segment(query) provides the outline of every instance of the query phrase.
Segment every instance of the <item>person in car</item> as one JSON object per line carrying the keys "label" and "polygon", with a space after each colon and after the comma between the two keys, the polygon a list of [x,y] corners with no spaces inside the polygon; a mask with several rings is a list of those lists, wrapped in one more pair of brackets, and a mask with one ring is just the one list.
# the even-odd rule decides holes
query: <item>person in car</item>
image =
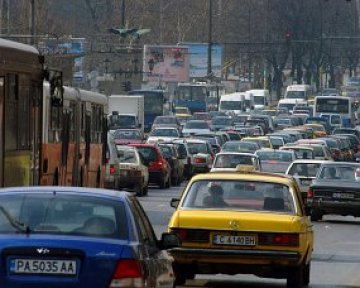
{"label": "person in car", "polygon": [[210,184],[209,190],[208,188],[209,195],[204,198],[203,201],[203,205],[207,207],[225,207],[229,205],[224,201],[223,196],[224,192],[221,186],[219,185],[212,185]]}

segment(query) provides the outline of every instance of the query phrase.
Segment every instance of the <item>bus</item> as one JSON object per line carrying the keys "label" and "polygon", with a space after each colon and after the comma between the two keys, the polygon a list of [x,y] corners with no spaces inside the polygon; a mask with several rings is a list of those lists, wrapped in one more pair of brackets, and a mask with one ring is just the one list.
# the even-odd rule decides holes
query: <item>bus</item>
{"label": "bus", "polygon": [[50,87],[49,83],[44,83],[43,88],[43,120],[41,166],[42,167],[40,181],[40,185],[84,186],[82,187],[103,187],[103,183],[105,174],[105,165],[106,137],[107,97],[103,94],[65,86],[63,88],[63,104],[55,106],[51,104]]}
{"label": "bus", "polygon": [[340,96],[316,96],[314,102],[313,116],[316,117],[332,115],[341,115],[341,123],[343,127],[353,127],[355,119],[352,107],[352,100],[350,97]]}
{"label": "bus", "polygon": [[[99,95],[86,91],[62,86],[62,72],[44,69],[44,58],[34,47],[5,39],[0,39],[0,139],[0,187],[46,185],[102,186],[105,173],[106,114],[107,100],[106,95]],[[50,83],[44,83],[44,79],[48,79]]]}
{"label": "bus", "polygon": [[43,63],[43,59],[37,50],[31,46],[3,39],[0,39],[0,136],[0,187],[38,185],[40,177],[40,169],[39,165],[41,146],[42,116],[42,107],[41,103],[44,71]]}
{"label": "bus", "polygon": [[178,86],[176,87],[174,105],[177,106],[188,107],[192,114],[196,112],[217,111],[219,103],[221,96],[225,94],[225,87],[223,84],[215,83],[209,84],[205,82],[193,82],[189,83],[178,83]]}
{"label": "bus", "polygon": [[[168,100],[165,94],[164,90],[141,89],[142,90],[133,90],[128,92],[128,95],[144,95],[144,132],[147,133],[151,131],[151,128],[155,118],[158,116],[162,116],[165,115],[165,106],[169,106]],[[167,108],[169,111],[169,107]]]}

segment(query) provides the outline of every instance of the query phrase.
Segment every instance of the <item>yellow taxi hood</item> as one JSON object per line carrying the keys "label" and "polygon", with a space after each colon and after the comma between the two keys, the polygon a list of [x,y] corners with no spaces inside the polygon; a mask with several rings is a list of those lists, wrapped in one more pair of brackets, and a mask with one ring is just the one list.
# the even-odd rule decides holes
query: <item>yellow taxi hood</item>
{"label": "yellow taxi hood", "polygon": [[254,212],[234,211],[228,210],[224,211],[218,210],[217,211],[211,210],[178,210],[173,215],[169,224],[169,228],[199,229],[216,230],[233,230],[229,224],[237,221],[237,231],[255,231],[290,232],[298,232],[304,230],[301,228],[302,224],[301,217],[297,216],[271,212]]}

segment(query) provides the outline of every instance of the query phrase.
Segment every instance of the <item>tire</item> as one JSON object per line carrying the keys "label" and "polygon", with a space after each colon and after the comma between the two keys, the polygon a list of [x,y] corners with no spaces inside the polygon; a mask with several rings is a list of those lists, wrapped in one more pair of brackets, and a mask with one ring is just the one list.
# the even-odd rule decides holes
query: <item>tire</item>
{"label": "tire", "polygon": [[310,215],[311,222],[312,221],[316,222],[317,221],[322,220],[323,215],[318,210],[312,209]]}
{"label": "tire", "polygon": [[305,266],[303,272],[303,285],[306,286],[310,283],[310,276],[311,264],[310,262],[306,265]]}
{"label": "tire", "polygon": [[143,194],[144,196],[148,195],[148,186],[146,185],[143,189]]}
{"label": "tire", "polygon": [[296,267],[294,268],[289,271],[287,277],[287,288],[302,288],[304,285],[304,275],[305,265],[300,265],[302,266]]}
{"label": "tire", "polygon": [[144,196],[144,190],[143,181],[140,182],[142,183],[139,183],[136,187],[135,192],[136,190],[136,196],[140,197]]}
{"label": "tire", "polygon": [[166,184],[166,188],[170,188],[172,185],[171,178],[169,174]]}
{"label": "tire", "polygon": [[187,265],[177,264],[173,264],[173,268],[175,277],[175,285],[184,285],[187,279],[193,279],[195,278],[195,274],[191,272],[190,273],[189,267],[185,266]]}
{"label": "tire", "polygon": [[161,180],[159,184],[159,186],[161,189],[165,189],[167,185],[168,182],[166,177],[164,176]]}

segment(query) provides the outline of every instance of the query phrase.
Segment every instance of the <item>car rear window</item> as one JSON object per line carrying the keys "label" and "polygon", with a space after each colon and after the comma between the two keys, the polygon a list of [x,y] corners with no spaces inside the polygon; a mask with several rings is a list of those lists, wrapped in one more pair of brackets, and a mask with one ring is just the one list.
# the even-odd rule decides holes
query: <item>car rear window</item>
{"label": "car rear window", "polygon": [[288,173],[290,175],[300,176],[311,177],[315,177],[321,164],[322,163],[294,163]]}
{"label": "car rear window", "polygon": [[153,162],[157,160],[157,154],[155,150],[155,148],[149,147],[137,147],[138,151],[142,154],[143,157],[150,162]]}
{"label": "car rear window", "polygon": [[296,210],[293,196],[288,186],[281,184],[256,181],[234,180],[200,180],[193,183],[186,194],[182,207],[185,209],[212,209],[212,208],[228,210],[253,211],[260,211],[265,212],[274,211],[289,214],[295,214]]}
{"label": "car rear window", "polygon": [[255,166],[256,164],[256,158],[249,155],[226,154],[218,154],[215,161],[214,167],[217,168],[236,168],[237,165],[248,165]]}
{"label": "car rear window", "polygon": [[7,195],[1,196],[0,215],[0,234],[17,233],[22,232],[37,233],[67,235],[77,235],[89,237],[96,237],[126,239],[128,238],[128,229],[124,204],[119,201],[113,201],[96,197],[89,197],[70,195],[60,195],[55,193],[37,194],[32,195],[19,193],[15,195]]}

